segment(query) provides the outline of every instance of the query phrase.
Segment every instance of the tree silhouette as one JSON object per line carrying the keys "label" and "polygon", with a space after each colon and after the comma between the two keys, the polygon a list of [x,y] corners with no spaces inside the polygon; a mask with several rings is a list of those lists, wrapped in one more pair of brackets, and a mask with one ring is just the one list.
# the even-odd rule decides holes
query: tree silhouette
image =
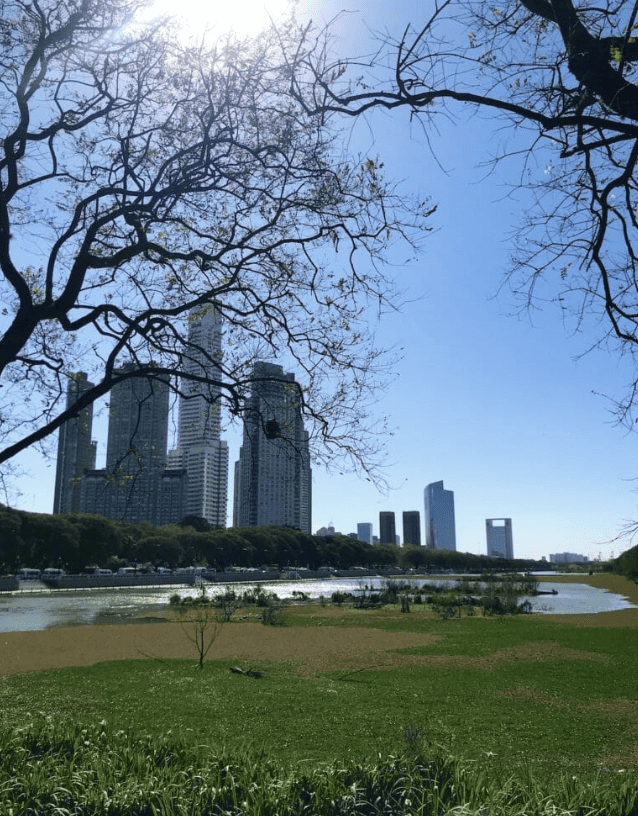
{"label": "tree silhouette", "polygon": [[[428,211],[391,187],[371,160],[345,153],[335,123],[309,115],[290,92],[289,54],[298,52],[300,38],[292,21],[250,40],[227,37],[184,44],[168,20],[141,24],[136,17],[145,4],[136,0],[7,0],[2,4],[0,110],[0,294],[4,307],[0,316],[0,464],[41,441],[125,378],[153,376],[183,394],[186,382],[200,382],[211,398],[241,417],[254,360],[279,358],[296,371],[302,409],[326,457],[344,453],[354,467],[373,468],[378,442],[365,418],[371,395],[389,372],[392,357],[376,346],[370,328],[371,302],[378,314],[396,305],[396,292],[382,268],[385,251],[396,238],[414,246],[426,229]],[[223,315],[224,357],[202,362],[205,351],[188,341],[188,317],[213,307]],[[81,369],[92,384],[65,407],[66,385]],[[215,374],[186,373],[188,360],[211,364]]]}

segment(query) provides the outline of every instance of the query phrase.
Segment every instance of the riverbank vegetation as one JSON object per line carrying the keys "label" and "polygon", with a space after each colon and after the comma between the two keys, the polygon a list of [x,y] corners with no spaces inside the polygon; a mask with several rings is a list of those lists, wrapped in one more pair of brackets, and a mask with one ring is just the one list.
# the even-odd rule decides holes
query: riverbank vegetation
{"label": "riverbank vegetation", "polygon": [[[491,617],[467,616],[443,621],[422,604],[403,615],[400,603],[367,610],[348,603],[288,607],[284,627],[263,628],[253,605],[241,610],[224,628],[226,633],[254,631],[259,657],[251,657],[244,644],[235,658],[218,659],[215,642],[200,672],[195,659],[140,659],[6,677],[0,681],[1,812],[81,814],[302,814],[449,814],[504,816],[544,814],[626,816],[638,814],[635,681],[638,671],[634,628],[575,626],[544,616]],[[380,652],[363,652],[356,631],[396,633],[424,634],[423,645]],[[309,644],[325,628],[325,653],[301,649],[298,657],[281,659],[274,645],[296,638]],[[262,646],[266,636],[273,652],[265,659]],[[167,623],[152,627],[160,639]],[[122,639],[135,627],[122,626]],[[253,677],[232,670],[256,670]]]}
{"label": "riverbank vegetation", "polygon": [[432,549],[409,545],[399,548],[390,544],[371,545],[342,534],[323,536],[310,535],[289,527],[262,527],[210,529],[204,519],[189,517],[181,524],[157,527],[148,523],[136,524],[112,521],[100,516],[87,514],[49,515],[16,510],[0,505],[0,573],[14,573],[24,566],[33,568],[62,567],[71,573],[77,573],[92,565],[114,569],[131,564],[149,564],[155,566],[183,567],[195,564],[222,570],[231,565],[257,568],[273,566],[280,568],[296,567],[349,569],[353,566],[374,566],[463,571],[548,569],[547,562],[518,559],[508,561],[475,554]]}

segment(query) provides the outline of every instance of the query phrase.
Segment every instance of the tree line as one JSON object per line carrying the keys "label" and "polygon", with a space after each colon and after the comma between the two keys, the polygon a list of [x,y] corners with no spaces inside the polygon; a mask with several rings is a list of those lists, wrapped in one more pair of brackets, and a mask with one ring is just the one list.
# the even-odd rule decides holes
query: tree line
{"label": "tree line", "polygon": [[273,567],[305,567],[316,569],[324,565],[343,570],[356,566],[377,567],[383,566],[426,569],[482,570],[510,568],[517,570],[532,569],[547,565],[539,561],[494,559],[469,553],[433,550],[411,545],[398,548],[390,544],[371,545],[344,535],[314,536],[293,528],[268,526],[220,529],[210,529],[205,520],[187,517],[181,523],[157,527],[149,523],[135,524],[110,520],[100,516],[88,514],[51,515],[21,511],[0,505],[0,572],[13,573],[22,567],[40,568],[59,567],[71,573],[81,572],[89,566],[116,568],[123,565],[145,564],[175,568],[196,565],[210,566],[220,571],[231,565],[250,568]]}

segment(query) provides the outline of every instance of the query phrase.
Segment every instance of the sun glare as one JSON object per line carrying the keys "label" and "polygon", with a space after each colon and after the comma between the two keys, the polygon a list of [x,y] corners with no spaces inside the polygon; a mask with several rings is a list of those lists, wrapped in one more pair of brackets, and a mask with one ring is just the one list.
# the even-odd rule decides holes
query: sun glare
{"label": "sun glare", "polygon": [[232,30],[240,37],[254,35],[269,25],[270,20],[278,20],[286,11],[290,10],[293,4],[290,0],[224,0],[211,3],[206,0],[181,0],[177,3],[172,0],[157,0],[151,7],[153,17],[167,15],[178,19],[183,26],[185,34],[199,36],[207,31],[221,34]]}

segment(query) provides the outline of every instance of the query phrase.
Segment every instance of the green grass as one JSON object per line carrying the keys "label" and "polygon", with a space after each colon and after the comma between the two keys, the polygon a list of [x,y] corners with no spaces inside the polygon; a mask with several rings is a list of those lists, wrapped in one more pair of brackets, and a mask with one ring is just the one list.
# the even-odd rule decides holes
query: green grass
{"label": "green grass", "polygon": [[111,729],[104,721],[84,728],[77,724],[54,722],[52,718],[37,718],[28,726],[13,733],[0,733],[0,812],[9,816],[203,816],[453,816],[636,816],[638,812],[635,781],[601,774],[586,780],[569,777],[543,785],[530,773],[520,780],[489,765],[469,766],[438,750],[415,750],[412,743],[401,753],[362,761],[333,762],[305,768],[298,764],[291,766],[253,751],[233,752],[178,740],[174,736],[142,737]]}
{"label": "green grass", "polygon": [[[0,725],[7,740],[11,729],[35,722],[46,728],[81,728],[103,721],[105,734],[124,733],[128,741],[147,740],[155,746],[167,741],[234,758],[258,754],[262,765],[277,769],[272,778],[287,784],[327,767],[358,768],[361,775],[376,774],[388,756],[405,759],[406,748],[415,749],[414,762],[453,762],[455,775],[471,774],[472,789],[509,790],[509,810],[495,800],[490,814],[527,814],[533,811],[518,809],[524,790],[536,790],[536,802],[562,802],[563,812],[587,814],[594,811],[574,809],[572,800],[585,809],[587,797],[618,797],[609,813],[634,814],[631,796],[638,790],[636,748],[638,728],[638,654],[635,629],[579,628],[548,619],[519,617],[505,620],[470,618],[442,622],[422,613],[400,615],[394,609],[369,612],[344,609],[341,617],[322,620],[319,606],[311,611],[288,610],[287,625],[353,625],[438,634],[437,642],[407,652],[433,655],[431,664],[379,670],[332,671],[313,677],[298,676],[293,666],[278,663],[260,664],[265,676],[259,680],[230,673],[232,662],[211,660],[199,672],[194,651],[192,660],[136,660],[10,677],[0,680]],[[501,650],[525,647],[515,659],[495,659]],[[325,783],[313,776],[313,791]],[[141,810],[112,810],[137,816]]]}

